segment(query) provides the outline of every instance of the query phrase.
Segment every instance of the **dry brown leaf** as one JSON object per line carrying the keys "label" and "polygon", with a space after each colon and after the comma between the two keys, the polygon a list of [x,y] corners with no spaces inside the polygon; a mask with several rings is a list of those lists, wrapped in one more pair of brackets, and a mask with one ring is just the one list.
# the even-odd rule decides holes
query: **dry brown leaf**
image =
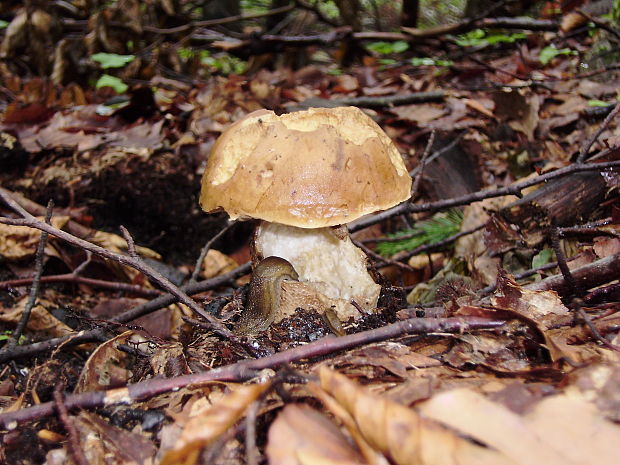
{"label": "dry brown leaf", "polygon": [[469,99],[465,98],[467,99],[463,99],[464,103],[469,107],[491,118],[495,118],[495,116],[491,110],[486,107],[481,103],[478,101],[474,99]]}
{"label": "dry brown leaf", "polygon": [[496,451],[473,444],[435,421],[421,416],[413,410],[400,405],[383,396],[374,395],[345,377],[323,366],[320,370],[321,387],[338,401],[353,417],[357,426],[370,445],[391,458],[395,463],[405,465],[477,465],[486,464],[490,465],[511,464],[515,463]]}
{"label": "dry brown leaf", "polygon": [[87,392],[125,386],[132,373],[125,366],[129,357],[128,353],[117,348],[119,344],[128,345],[134,345],[138,347],[145,342],[145,338],[131,331],[127,331],[98,346],[88,359],[85,364],[80,375],[75,391],[77,393]]}
{"label": "dry brown leaf", "polygon": [[346,437],[327,417],[306,405],[300,404],[290,404],[283,409],[270,427],[266,452],[270,465],[354,465],[366,463],[358,449],[353,446]]}
{"label": "dry brown leaf", "polygon": [[[39,298],[36,305],[33,308],[27,326],[28,331],[42,332],[49,336],[56,337],[62,337],[70,334],[74,331],[62,322],[53,316],[47,309],[57,307],[58,305],[49,300]],[[24,296],[16,303],[8,308],[4,308],[0,303],[0,322],[15,325],[20,319],[28,300],[28,296]]]}
{"label": "dry brown leaf", "polygon": [[208,279],[230,271],[236,268],[238,264],[235,260],[219,251],[214,249],[209,249],[209,250],[203,262],[203,270],[201,274],[204,278]]}
{"label": "dry brown leaf", "polygon": [[271,385],[270,381],[265,383],[241,386],[237,389],[227,394],[207,410],[189,419],[175,445],[174,449],[167,451],[160,465],[172,465],[181,464],[190,465],[195,463],[198,458],[203,447],[218,437],[236,423],[239,418],[243,415],[247,407],[253,402]]}
{"label": "dry brown leaf", "polygon": [[74,419],[75,426],[79,433],[80,445],[89,464],[123,465],[134,464],[148,465],[153,464],[156,449],[152,441],[142,435],[119,427],[113,426],[106,420],[93,413],[82,411]]}
{"label": "dry brown leaf", "polygon": [[550,353],[552,360],[556,361],[564,357],[577,361],[576,355],[564,342],[562,337],[558,338],[550,329],[559,321],[568,317],[570,312],[562,303],[556,291],[533,291],[526,289],[519,285],[502,270],[498,276],[497,284],[498,288],[492,299],[492,303],[495,307],[518,314],[525,320],[537,328],[545,339],[546,346]]}
{"label": "dry brown leaf", "polygon": [[525,420],[502,405],[488,400],[482,395],[467,389],[455,389],[437,395],[420,405],[421,412],[426,416],[451,427],[472,438],[495,449],[500,451],[516,463],[526,465],[567,465],[581,463],[575,461],[569,456],[547,443],[531,429]]}
{"label": "dry brown leaf", "polygon": [[[29,227],[0,224],[0,257],[8,261],[29,259],[34,256],[41,236],[41,231]],[[54,227],[60,229],[66,224],[69,219],[67,216],[56,216],[52,218],[51,223]],[[58,254],[48,242],[45,252],[49,255],[53,255],[57,256]],[[43,220],[40,216],[38,219]]]}
{"label": "dry brown leaf", "polygon": [[440,106],[432,104],[415,104],[413,105],[405,105],[392,108],[390,111],[397,115],[401,119],[415,122],[421,127],[423,127],[433,120],[437,119],[445,114],[444,108]]}

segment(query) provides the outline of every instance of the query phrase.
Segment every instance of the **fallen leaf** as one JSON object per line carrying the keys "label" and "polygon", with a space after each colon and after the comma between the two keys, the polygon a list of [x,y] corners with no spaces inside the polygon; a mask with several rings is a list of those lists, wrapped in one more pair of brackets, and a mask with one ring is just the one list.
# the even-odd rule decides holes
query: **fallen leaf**
{"label": "fallen leaf", "polygon": [[322,414],[306,405],[300,404],[289,404],[281,411],[269,429],[266,452],[270,465],[354,465],[366,463],[359,451],[338,428],[335,424]]}
{"label": "fallen leaf", "polygon": [[437,422],[419,415],[416,411],[395,403],[384,396],[375,395],[339,374],[323,366],[320,370],[321,387],[330,395],[334,397],[347,412],[352,415],[361,433],[371,446],[390,457],[398,465],[449,465],[454,464],[465,465],[484,464],[495,465],[516,463],[496,451],[472,443]]}
{"label": "fallen leaf", "polygon": [[231,427],[242,416],[249,405],[253,402],[269,387],[271,383],[265,383],[241,386],[226,395],[208,409],[195,416],[191,417],[184,427],[173,449],[166,452],[160,465],[175,465],[179,463],[190,465],[196,464],[202,448],[210,443]]}

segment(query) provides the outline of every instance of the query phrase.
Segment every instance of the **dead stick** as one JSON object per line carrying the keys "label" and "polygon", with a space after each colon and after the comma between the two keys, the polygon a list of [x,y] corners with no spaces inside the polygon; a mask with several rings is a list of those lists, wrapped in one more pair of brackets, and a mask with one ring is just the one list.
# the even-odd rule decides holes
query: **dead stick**
{"label": "dead stick", "polygon": [[[48,233],[42,232],[39,241],[35,257],[35,270],[28,300],[20,319],[9,341],[2,351],[9,350],[16,346],[26,327],[38,296],[44,261],[44,253],[48,237]],[[49,225],[52,216],[53,206],[53,201],[49,200],[45,217],[45,223]]]}
{"label": "dead stick", "polygon": [[[0,363],[24,357],[29,357],[33,355],[55,349],[59,347],[70,347],[78,344],[106,339],[105,332],[102,327],[65,336],[16,347],[6,353],[0,353]],[[219,287],[233,280],[250,272],[252,266],[248,262],[225,274],[206,280],[195,283],[191,283],[181,287],[183,291],[191,295]],[[166,294],[150,301],[132,308],[111,320],[114,323],[126,323],[177,302],[176,297],[171,294]]]}
{"label": "dead stick", "polygon": [[[173,378],[155,378],[112,390],[89,392],[66,396],[65,401],[66,408],[92,408],[120,404],[128,404],[192,385],[198,385],[215,381],[241,381],[253,376],[259,370],[278,367],[291,362],[322,356],[361,345],[411,334],[450,333],[459,333],[476,329],[491,329],[501,327],[504,321],[475,317],[455,317],[453,318],[414,318],[395,323],[379,328],[341,337],[328,336],[319,340],[260,359],[246,360],[205,372],[192,374]],[[0,427],[14,429],[20,422],[36,420],[52,414],[54,410],[54,402],[47,402],[19,410],[0,414]]]}
{"label": "dead stick", "polygon": [[184,304],[211,324],[213,331],[222,336],[232,340],[237,337],[217,319],[203,310],[197,303],[160,273],[149,266],[141,260],[134,257],[115,253],[46,224],[27,212],[0,187],[0,197],[8,206],[21,215],[23,219],[16,219],[0,217],[0,223],[25,226],[38,229],[76,246],[100,256],[134,268],[149,277],[167,291],[177,297],[180,302]]}
{"label": "dead stick", "polygon": [[577,159],[577,163],[583,163],[586,159],[588,153],[590,149],[603,132],[620,111],[620,102],[614,108],[607,116],[601,125],[598,129],[588,141],[583,146]]}
{"label": "dead stick", "polygon": [[224,228],[207,241],[200,254],[197,260],[193,271],[189,281],[194,282],[196,281],[201,270],[203,265],[204,260],[213,244],[229,230],[237,221],[228,221]]}
{"label": "dead stick", "polygon": [[88,462],[80,445],[79,436],[78,432],[71,418],[70,418],[68,410],[64,402],[64,397],[62,392],[64,388],[64,383],[60,383],[56,385],[53,393],[54,403],[60,419],[68,434],[67,449],[70,456],[77,465],[88,465]]}
{"label": "dead stick", "polygon": [[[140,286],[126,283],[102,280],[84,277],[71,273],[56,275],[50,275],[41,277],[40,282],[45,283],[68,283],[81,284],[118,291],[131,293],[148,297],[154,297],[162,295],[162,291],[157,289],[151,289]],[[0,289],[7,289],[13,287],[25,286],[31,284],[34,278],[23,278],[4,281],[0,282]]]}
{"label": "dead stick", "polygon": [[350,233],[355,232],[381,222],[389,218],[406,213],[413,213],[437,211],[451,208],[457,206],[466,205],[490,198],[500,197],[508,195],[514,195],[521,197],[521,191],[527,187],[543,183],[553,179],[577,172],[592,171],[599,171],[620,166],[620,161],[616,161],[586,164],[577,163],[515,184],[497,189],[485,191],[480,191],[462,196],[438,201],[418,204],[413,204],[409,202],[405,202],[397,206],[378,214],[360,219],[351,223],[348,228]]}

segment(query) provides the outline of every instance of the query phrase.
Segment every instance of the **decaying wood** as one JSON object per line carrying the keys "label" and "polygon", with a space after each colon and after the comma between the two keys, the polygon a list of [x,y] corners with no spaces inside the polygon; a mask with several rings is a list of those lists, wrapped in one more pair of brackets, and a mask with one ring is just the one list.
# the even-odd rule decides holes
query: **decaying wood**
{"label": "decaying wood", "polygon": [[523,226],[527,229],[548,226],[550,220],[560,226],[571,225],[582,222],[597,208],[605,197],[607,186],[601,173],[595,172],[588,172],[584,173],[574,173],[565,177],[552,180],[508,206],[501,211],[502,216],[511,223]]}

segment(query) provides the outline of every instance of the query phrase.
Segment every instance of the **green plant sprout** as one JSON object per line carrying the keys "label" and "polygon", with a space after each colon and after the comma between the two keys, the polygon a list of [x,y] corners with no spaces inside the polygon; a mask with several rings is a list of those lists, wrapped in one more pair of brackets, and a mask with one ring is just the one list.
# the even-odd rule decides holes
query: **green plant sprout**
{"label": "green plant sprout", "polygon": [[367,49],[378,54],[383,55],[398,53],[401,53],[409,49],[409,45],[406,41],[402,41],[386,42],[380,41],[378,42],[374,42],[366,45]]}
{"label": "green plant sprout", "polygon": [[122,55],[110,53],[98,53],[91,56],[92,60],[99,63],[102,69],[121,68],[131,62],[135,59],[135,55]]}
{"label": "green plant sprout", "polygon": [[376,247],[376,251],[383,256],[390,256],[399,252],[412,250],[422,245],[433,244],[437,243],[459,232],[463,217],[461,210],[454,209],[444,213],[439,213],[427,220],[418,223],[414,228],[403,230],[387,236],[389,239],[397,239],[405,235],[402,240],[398,240],[389,242],[379,242]]}
{"label": "green plant sprout", "polygon": [[576,55],[577,52],[568,48],[557,49],[553,44],[543,48],[539,55],[539,60],[543,65],[547,65],[551,60],[557,56],[562,55]]}
{"label": "green plant sprout", "polygon": [[513,43],[519,40],[525,39],[528,36],[524,33],[501,34],[499,33],[486,34],[488,33],[481,29],[476,29],[456,37],[455,42],[460,46],[465,47],[494,45],[500,43]]}
{"label": "green plant sprout", "polygon": [[95,85],[96,89],[104,87],[110,87],[114,89],[119,95],[127,91],[128,87],[120,78],[106,74],[103,74],[97,81]]}

